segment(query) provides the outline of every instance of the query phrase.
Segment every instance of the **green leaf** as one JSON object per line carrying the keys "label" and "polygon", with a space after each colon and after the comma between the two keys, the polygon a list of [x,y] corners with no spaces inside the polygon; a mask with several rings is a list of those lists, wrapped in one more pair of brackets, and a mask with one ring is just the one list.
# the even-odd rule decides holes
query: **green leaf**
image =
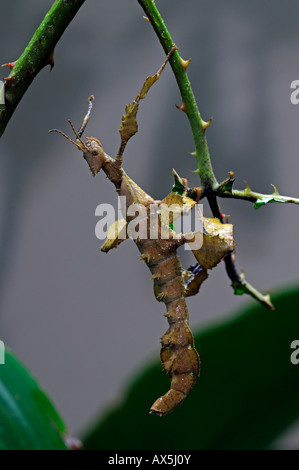
{"label": "green leaf", "polygon": [[220,183],[218,188],[218,192],[222,193],[226,193],[227,192],[231,194],[232,192],[232,188],[235,180],[234,177],[234,172],[230,171],[232,172],[229,172],[229,177],[221,183]]}
{"label": "green leaf", "polygon": [[174,184],[172,188],[172,192],[181,196],[185,193],[188,198],[194,201],[198,202],[198,191],[196,191],[200,188],[191,188],[187,187],[187,181],[185,178],[185,183],[182,179],[174,169],[173,168],[172,174],[173,172],[174,180]]}
{"label": "green leaf", "polygon": [[174,182],[174,184],[171,191],[182,196],[184,192],[186,189],[184,184],[181,178],[175,170],[173,170]]}
{"label": "green leaf", "polygon": [[5,364],[0,364],[0,450],[62,450],[67,448],[63,438],[66,434],[66,429],[64,424],[46,395],[32,376],[10,351],[5,351]]}
{"label": "green leaf", "polygon": [[282,200],[276,199],[276,198],[271,196],[269,197],[264,196],[263,198],[257,199],[255,203],[254,204],[254,209],[259,209],[260,207],[269,203],[282,203],[287,202]]}
{"label": "green leaf", "polygon": [[234,290],[235,295],[242,295],[246,293],[246,290],[244,286],[239,282],[236,282],[236,281],[232,283],[232,286]]}
{"label": "green leaf", "polygon": [[85,448],[90,449],[261,449],[269,447],[271,443],[282,431],[299,417],[299,365],[293,365],[290,360],[292,340],[299,339],[299,290],[294,290],[274,297],[275,311],[267,311],[262,306],[254,304],[231,319],[200,332],[195,337],[195,343],[200,353],[202,365],[201,375],[192,391],[180,407],[168,416],[161,418],[148,414],[149,408],[153,401],[168,388],[169,382],[158,361],[150,364],[134,380],[125,395],[123,401],[106,413],[86,435],[84,439]]}

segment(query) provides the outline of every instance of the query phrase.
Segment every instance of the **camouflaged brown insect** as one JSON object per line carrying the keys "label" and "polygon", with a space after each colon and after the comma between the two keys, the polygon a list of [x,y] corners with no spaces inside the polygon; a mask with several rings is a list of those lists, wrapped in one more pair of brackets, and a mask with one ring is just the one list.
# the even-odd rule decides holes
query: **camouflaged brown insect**
{"label": "camouflaged brown insect", "polygon": [[[170,56],[177,47],[174,47],[157,73],[147,78],[140,92],[132,102],[126,106],[126,113],[122,118],[122,124],[120,129],[121,143],[115,160],[105,153],[99,140],[93,137],[87,137],[85,144],[81,138],[89,118],[92,105],[93,95],[89,100],[88,112],[78,133],[70,122],[76,136],[76,140],[71,139],[60,131],[53,129],[63,135],[81,150],[94,176],[102,169],[110,180],[114,184],[119,195],[125,197],[126,203],[123,213],[124,219],[115,222],[108,232],[107,239],[101,249],[107,252],[129,237],[122,235],[127,226],[137,216],[128,214],[127,207],[140,203],[146,210],[147,233],[145,237],[134,240],[141,254],[141,258],[151,271],[155,295],[158,301],[163,301],[166,307],[165,315],[170,327],[161,338],[161,362],[171,381],[169,390],[154,402],[149,412],[163,417],[174,410],[186,397],[192,388],[200,371],[200,360],[194,345],[194,339],[188,323],[189,317],[185,297],[197,294],[201,284],[208,276],[207,270],[215,267],[225,255],[233,250],[232,224],[221,224],[219,220],[201,217],[203,230],[193,234],[177,234],[171,227],[168,218],[166,223],[160,208],[176,204],[182,208],[187,204],[192,208],[200,198],[200,189],[189,190],[186,180],[182,179],[174,172],[175,181],[180,185],[181,192],[172,191],[163,201],[157,201],[143,191],[125,172],[122,167],[122,159],[127,142],[137,131],[137,114],[140,100],[144,98],[150,88],[158,79]],[[192,250],[198,264],[184,271],[176,250],[185,243],[194,241],[199,235],[201,239],[201,248]],[[151,217],[152,206],[158,215],[155,219],[157,237],[152,240],[151,235],[153,221]],[[181,214],[172,214],[171,222]]]}

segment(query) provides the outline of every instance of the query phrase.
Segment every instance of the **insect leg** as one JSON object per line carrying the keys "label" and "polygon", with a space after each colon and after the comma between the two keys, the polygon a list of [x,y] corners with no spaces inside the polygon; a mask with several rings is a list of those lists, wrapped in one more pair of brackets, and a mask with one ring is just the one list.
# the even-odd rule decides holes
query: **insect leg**
{"label": "insect leg", "polygon": [[175,50],[177,50],[177,46],[174,45],[160,68],[156,74],[152,76],[147,77],[144,83],[140,92],[131,103],[126,106],[125,111],[125,115],[122,116],[122,122],[119,130],[120,134],[121,140],[120,146],[116,156],[116,160],[121,167],[123,154],[128,141],[138,131],[137,116],[139,105],[139,101],[145,98],[148,92],[151,87],[159,78],[169,59]]}
{"label": "insect leg", "polygon": [[208,278],[208,274],[207,270],[203,268],[197,263],[191,266],[187,269],[182,271],[182,279],[184,284],[185,290],[185,297],[189,297],[195,295],[199,292],[201,284]]}

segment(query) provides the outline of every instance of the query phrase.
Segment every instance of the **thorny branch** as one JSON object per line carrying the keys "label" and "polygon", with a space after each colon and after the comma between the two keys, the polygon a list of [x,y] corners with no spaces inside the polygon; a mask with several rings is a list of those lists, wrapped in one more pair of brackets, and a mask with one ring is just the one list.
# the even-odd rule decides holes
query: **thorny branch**
{"label": "thorny branch", "polygon": [[[263,194],[252,191],[248,185],[244,190],[236,190],[232,188],[234,179],[232,171],[227,180],[219,184],[213,171],[206,136],[206,131],[210,124],[212,119],[206,122],[201,118],[188,76],[187,70],[190,60],[183,60],[176,49],[169,60],[182,97],[182,105],[178,108],[187,114],[192,131],[195,145],[194,155],[197,161],[197,168],[195,172],[201,177],[201,200],[206,196],[214,216],[223,221],[222,212],[216,197],[241,199],[253,202],[256,209],[265,204],[272,202],[285,202],[299,204],[299,199],[280,195],[275,187],[272,194]],[[11,68],[11,72],[5,80],[5,107],[0,112],[0,137],[1,137],[19,102],[35,77],[43,67],[49,64],[52,68],[54,64],[54,48],[65,30],[85,0],[55,0],[52,6],[21,56],[16,61],[4,64]],[[166,54],[169,54],[175,45],[153,0],[138,0],[157,35]],[[269,308],[273,308],[268,295],[263,295],[259,292],[245,280],[243,275],[238,273],[234,263],[234,255],[228,254],[225,259],[227,273],[232,282],[232,286],[236,294],[247,293]]]}
{"label": "thorny branch", "polygon": [[61,0],[55,0],[51,8],[48,12],[19,59],[14,62],[6,64],[12,71],[5,80],[5,106],[0,112],[0,137],[1,137],[10,119],[23,96],[33,80],[43,67],[49,64],[52,68],[54,65],[54,48],[68,25],[70,23],[85,0],[73,0],[69,1]]}
{"label": "thorny branch", "polygon": [[254,203],[254,208],[257,209],[261,206],[271,202],[284,203],[290,203],[299,204],[299,199],[297,198],[285,196],[281,196],[274,185],[274,192],[270,194],[265,194],[259,193],[252,191],[248,184],[244,190],[236,190],[232,189],[231,191],[222,191],[220,187],[216,188],[215,193],[220,197],[238,199],[245,200]]}
{"label": "thorny branch", "polygon": [[[202,199],[206,196],[212,211],[213,215],[223,222],[223,218],[217,197],[243,199],[253,202],[256,209],[265,204],[271,202],[287,202],[299,204],[299,199],[279,195],[277,190],[274,186],[274,193],[269,195],[252,192],[248,184],[244,191],[233,190],[232,187],[234,179],[232,171],[229,178],[219,185],[213,171],[206,138],[206,131],[212,119],[207,122],[203,121],[200,115],[187,73],[187,68],[189,64],[190,60],[183,60],[177,50],[169,60],[182,97],[182,104],[179,109],[185,112],[189,120],[193,134],[195,146],[195,150],[193,154],[196,158],[197,162],[197,169],[195,172],[199,174],[201,181]],[[262,294],[246,281],[243,274],[239,274],[235,266],[233,254],[228,254],[225,259],[227,273],[232,282],[232,286],[236,294],[241,295],[245,293],[250,295],[268,308],[272,309],[274,308],[270,300],[270,296]],[[156,6],[154,0],[138,0],[159,39],[164,51],[168,54],[174,43]]]}

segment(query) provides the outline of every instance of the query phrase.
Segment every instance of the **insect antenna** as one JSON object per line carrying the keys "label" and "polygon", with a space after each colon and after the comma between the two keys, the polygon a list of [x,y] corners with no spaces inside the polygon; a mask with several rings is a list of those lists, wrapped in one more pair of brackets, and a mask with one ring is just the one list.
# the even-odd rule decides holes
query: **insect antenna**
{"label": "insect antenna", "polygon": [[[82,146],[77,143],[77,142],[73,140],[63,132],[57,129],[52,129],[48,131],[51,132],[56,132],[60,134],[76,146],[80,150],[82,150]],[[85,143],[84,146],[85,148]]]}
{"label": "insect antenna", "polygon": [[[76,141],[76,145],[80,147],[79,148],[83,147],[86,148],[86,146],[84,142],[82,141],[81,137],[77,132],[74,127],[73,122],[72,124],[71,120],[68,120],[69,123],[73,131],[77,138]],[[80,142],[81,146],[79,146],[78,142]],[[83,123],[80,129],[81,131],[81,129],[83,125]],[[84,127],[85,129],[86,125],[86,123]],[[82,131],[82,133],[81,135],[84,133]]]}
{"label": "insect antenna", "polygon": [[57,129],[52,129],[48,131],[51,132],[57,132],[64,136],[64,137],[72,143],[77,146],[78,149],[82,151],[87,150],[88,150],[85,144],[82,140],[81,138],[83,134],[89,119],[92,107],[92,100],[93,102],[95,96],[91,95],[88,100],[89,104],[87,113],[84,118],[81,126],[78,132],[75,129],[73,124],[70,119],[68,121],[76,137],[76,141],[73,140],[63,132]]}

